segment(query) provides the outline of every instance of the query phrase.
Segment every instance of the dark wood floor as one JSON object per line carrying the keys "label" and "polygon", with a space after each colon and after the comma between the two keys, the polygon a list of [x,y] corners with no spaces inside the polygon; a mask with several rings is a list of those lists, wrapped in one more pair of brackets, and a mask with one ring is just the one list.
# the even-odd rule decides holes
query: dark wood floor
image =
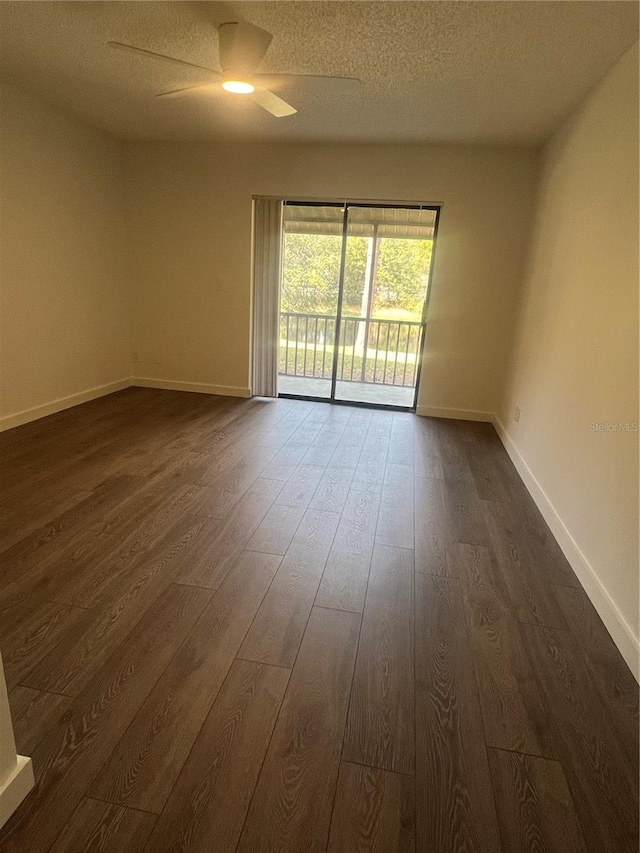
{"label": "dark wood floor", "polygon": [[0,435],[2,583],[0,589],[0,638],[19,749],[32,756],[38,785],[0,833],[2,853],[173,852],[363,853],[471,853],[637,853],[639,690],[489,425],[295,401],[245,401],[151,390],[131,389]]}

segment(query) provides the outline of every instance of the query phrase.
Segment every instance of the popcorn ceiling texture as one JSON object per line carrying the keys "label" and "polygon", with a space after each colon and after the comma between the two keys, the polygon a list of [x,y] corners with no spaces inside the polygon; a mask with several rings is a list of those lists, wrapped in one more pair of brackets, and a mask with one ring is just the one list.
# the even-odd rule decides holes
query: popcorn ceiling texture
{"label": "popcorn ceiling texture", "polygon": [[[378,142],[408,141],[536,144],[544,140],[638,36],[638,7],[630,2],[276,2],[193,3],[189,2],[5,2],[0,4],[0,75],[124,139],[203,140],[284,140]],[[111,51],[104,42],[113,38],[217,69],[217,25],[228,20],[248,20],[274,33],[273,43],[261,67],[261,71],[356,76],[364,80],[363,92],[336,100],[301,89],[279,91],[298,108],[298,115],[276,121],[254,104],[225,93],[158,102],[155,93],[207,81],[204,73]]]}

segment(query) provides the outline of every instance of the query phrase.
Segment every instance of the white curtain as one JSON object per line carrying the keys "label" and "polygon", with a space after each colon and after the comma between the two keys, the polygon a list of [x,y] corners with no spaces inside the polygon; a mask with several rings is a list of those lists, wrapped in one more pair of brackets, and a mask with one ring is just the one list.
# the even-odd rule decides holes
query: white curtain
{"label": "white curtain", "polygon": [[253,280],[253,334],[252,395],[273,397],[277,396],[280,294],[280,282],[282,255],[282,227],[283,201],[271,198],[255,198],[254,203],[254,257]]}

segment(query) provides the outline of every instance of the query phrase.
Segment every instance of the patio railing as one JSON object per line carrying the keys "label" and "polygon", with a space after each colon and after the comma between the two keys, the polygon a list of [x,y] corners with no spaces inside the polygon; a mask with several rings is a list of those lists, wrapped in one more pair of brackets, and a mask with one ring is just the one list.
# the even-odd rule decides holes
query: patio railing
{"label": "patio railing", "polygon": [[[337,374],[337,380],[411,387],[415,387],[422,326],[421,322],[370,319],[346,316],[341,319]],[[279,371],[280,375],[330,379],[333,367],[336,318],[330,315],[280,312],[280,354]]]}

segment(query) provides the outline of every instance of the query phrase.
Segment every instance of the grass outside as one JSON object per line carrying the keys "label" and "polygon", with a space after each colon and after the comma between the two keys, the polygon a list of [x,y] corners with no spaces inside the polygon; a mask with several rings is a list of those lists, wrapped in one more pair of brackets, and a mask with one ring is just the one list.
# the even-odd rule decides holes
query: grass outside
{"label": "grass outside", "polygon": [[[415,385],[416,359],[415,353],[409,353],[405,359],[405,353],[392,350],[382,350],[368,349],[363,372],[363,354],[354,353],[353,348],[340,346],[338,350],[338,380],[349,380],[411,386]],[[296,343],[280,339],[279,370],[281,374],[330,379],[332,374],[334,351],[333,346],[298,343],[296,352]]]}

